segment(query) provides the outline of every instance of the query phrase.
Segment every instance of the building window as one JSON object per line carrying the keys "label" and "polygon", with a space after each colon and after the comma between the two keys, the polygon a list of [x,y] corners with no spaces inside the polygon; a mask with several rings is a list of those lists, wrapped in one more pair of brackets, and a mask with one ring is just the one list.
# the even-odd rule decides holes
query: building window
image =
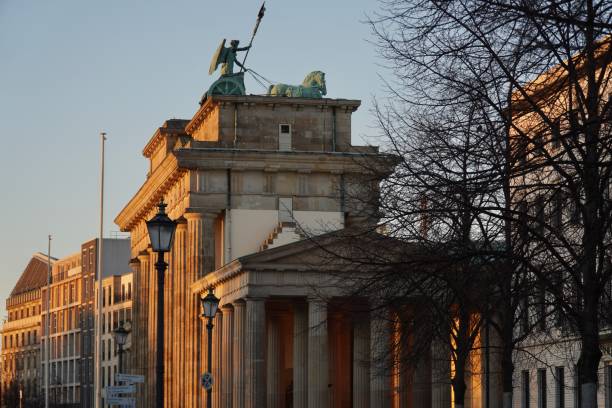
{"label": "building window", "polygon": [[291,197],[279,197],[278,206],[279,216],[279,222],[294,222],[292,206],[293,202]]}
{"label": "building window", "polygon": [[522,371],[521,378],[521,388],[522,392],[521,397],[521,408],[530,408],[530,380],[529,371],[525,370],[526,371]]}
{"label": "building window", "polygon": [[555,367],[555,392],[556,396],[555,405],[556,408],[565,408],[565,380],[564,367]]}
{"label": "building window", "polygon": [[127,299],[130,300],[132,295],[132,289],[131,284],[132,283],[128,282],[128,295]]}
{"label": "building window", "polygon": [[278,147],[280,151],[287,151],[292,149],[292,139],[291,124],[279,124],[279,132]]}
{"label": "building window", "polygon": [[553,122],[551,130],[552,138],[551,136],[552,147],[556,149],[560,148],[561,142],[561,127],[560,123],[562,119],[558,118],[553,121]]}
{"label": "building window", "polygon": [[558,190],[553,194],[552,201],[552,208],[550,216],[551,218],[551,223],[553,227],[557,228],[561,228],[563,221],[563,214],[564,196],[562,191]]}

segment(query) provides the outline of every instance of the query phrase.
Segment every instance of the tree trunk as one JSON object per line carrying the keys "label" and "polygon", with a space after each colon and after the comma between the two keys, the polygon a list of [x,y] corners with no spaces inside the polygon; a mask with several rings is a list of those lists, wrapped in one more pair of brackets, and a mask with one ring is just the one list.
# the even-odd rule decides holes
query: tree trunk
{"label": "tree trunk", "polygon": [[[597,393],[598,371],[599,364],[602,354],[600,350],[597,320],[597,314],[595,313],[585,319],[584,326],[584,332],[582,338],[580,356],[578,360],[578,369],[579,381],[581,388],[581,408],[597,408]],[[587,304],[591,302],[586,301]]]}
{"label": "tree trunk", "polygon": [[454,404],[455,408],[463,408],[465,400],[465,396],[467,388],[465,382],[465,371],[462,369],[456,368],[455,375],[451,381],[453,389],[454,395]]}

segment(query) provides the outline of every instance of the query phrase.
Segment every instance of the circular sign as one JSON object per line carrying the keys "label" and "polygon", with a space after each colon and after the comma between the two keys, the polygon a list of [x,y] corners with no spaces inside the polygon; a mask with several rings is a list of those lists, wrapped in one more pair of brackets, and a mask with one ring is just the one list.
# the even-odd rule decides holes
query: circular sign
{"label": "circular sign", "polygon": [[206,390],[210,390],[212,388],[213,382],[213,378],[212,374],[207,372],[202,375],[201,381],[202,385]]}

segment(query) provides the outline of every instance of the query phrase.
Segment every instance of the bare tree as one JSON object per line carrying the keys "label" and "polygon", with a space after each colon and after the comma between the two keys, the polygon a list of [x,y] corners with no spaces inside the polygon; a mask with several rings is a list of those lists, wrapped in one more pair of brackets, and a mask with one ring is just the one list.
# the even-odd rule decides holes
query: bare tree
{"label": "bare tree", "polygon": [[[370,20],[381,54],[395,74],[396,82],[390,85],[393,112],[378,110],[379,124],[391,140],[392,149],[400,155],[411,178],[387,181],[395,189],[420,188],[429,205],[420,205],[415,194],[382,194],[383,213],[394,219],[419,220],[431,223],[438,204],[430,199],[434,192],[451,201],[441,208],[453,208],[478,226],[478,239],[462,240],[492,244],[492,238],[501,240],[509,277],[499,285],[499,294],[515,292],[532,279],[536,279],[544,294],[554,298],[549,303],[565,315],[580,336],[581,350],[578,364],[583,407],[596,407],[597,370],[601,355],[599,344],[599,318],[605,285],[610,281],[610,246],[611,240],[609,98],[611,5],[604,1],[527,1],[523,0],[471,1],[381,0],[382,11]],[[424,113],[457,115],[457,106],[473,107],[485,136],[465,150],[466,160],[472,165],[489,160],[492,166],[480,180],[497,191],[475,194],[481,201],[466,200],[457,183],[415,176],[418,159],[398,143],[397,136],[412,131]],[[501,296],[507,300],[495,321],[504,341],[504,390],[511,401],[512,364],[509,357],[516,343],[517,303],[523,296]],[[390,223],[392,232],[405,239],[420,237],[421,241],[443,242],[454,226],[448,224],[441,228],[431,224],[429,230],[435,240],[406,223]],[[428,132],[434,135],[450,123],[466,124],[470,115],[462,112],[460,120],[435,120]],[[492,247],[482,246],[477,252],[484,253]],[[567,207],[573,208],[572,215],[562,212]],[[476,180],[475,172],[469,171],[470,180]]]}

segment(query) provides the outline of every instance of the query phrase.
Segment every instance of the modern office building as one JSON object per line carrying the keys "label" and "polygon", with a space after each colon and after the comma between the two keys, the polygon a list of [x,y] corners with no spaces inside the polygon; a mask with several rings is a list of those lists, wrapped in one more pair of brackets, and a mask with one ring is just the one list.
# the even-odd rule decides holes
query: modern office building
{"label": "modern office building", "polygon": [[[127,273],[122,275],[115,275],[104,278],[103,283],[102,342],[101,355],[103,395],[106,395],[106,390],[108,386],[115,385],[115,376],[119,371],[119,367],[126,369],[129,359],[130,346],[131,336],[128,335],[128,342],[123,348],[123,356],[119,354],[119,348],[116,342],[114,331],[120,327],[122,327],[129,332],[131,330],[132,312],[132,295],[133,291],[132,282],[132,273]],[[118,363],[120,358],[122,359],[121,364]]]}
{"label": "modern office building", "polygon": [[[54,266],[50,288],[50,306],[46,302],[46,286],[42,290],[43,305],[42,310],[43,333],[42,340],[42,368],[44,373],[47,361],[47,345],[50,349],[49,358],[49,398],[52,403],[78,407],[93,407],[94,399],[95,312],[95,279],[97,268],[97,258],[98,238],[82,243],[80,251],[57,261]],[[129,273],[129,241],[124,239],[105,239],[103,250],[103,276],[109,277]],[[47,389],[43,381],[42,393]],[[47,335],[47,322],[50,330]]]}

